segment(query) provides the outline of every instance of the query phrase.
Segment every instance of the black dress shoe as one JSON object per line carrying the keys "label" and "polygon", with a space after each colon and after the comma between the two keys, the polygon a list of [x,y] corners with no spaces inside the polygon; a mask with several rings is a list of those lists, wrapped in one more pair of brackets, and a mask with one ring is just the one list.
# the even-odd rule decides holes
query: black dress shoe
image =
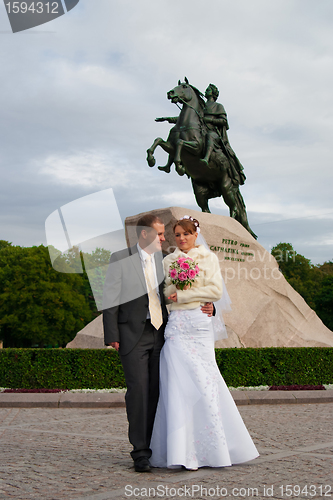
{"label": "black dress shoe", "polygon": [[151,470],[148,458],[146,457],[138,457],[134,462],[135,471],[138,472],[151,472]]}

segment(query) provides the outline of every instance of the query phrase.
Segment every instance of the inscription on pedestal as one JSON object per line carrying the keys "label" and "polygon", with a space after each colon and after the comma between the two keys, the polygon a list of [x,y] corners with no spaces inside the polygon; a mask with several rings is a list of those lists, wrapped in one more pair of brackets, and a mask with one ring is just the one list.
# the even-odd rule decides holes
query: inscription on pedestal
{"label": "inscription on pedestal", "polygon": [[221,252],[225,254],[234,254],[233,256],[223,255],[223,260],[228,260],[240,262],[245,262],[245,257],[249,256],[254,257],[254,254],[250,251],[244,249],[250,249],[250,245],[245,243],[234,240],[222,239],[222,245],[229,245],[227,246],[223,246],[211,245],[210,250],[214,252]]}

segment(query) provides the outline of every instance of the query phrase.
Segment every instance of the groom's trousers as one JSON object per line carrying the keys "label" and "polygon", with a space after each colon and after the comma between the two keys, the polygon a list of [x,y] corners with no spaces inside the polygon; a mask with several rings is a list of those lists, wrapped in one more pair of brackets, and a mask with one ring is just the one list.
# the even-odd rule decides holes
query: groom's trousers
{"label": "groom's trousers", "polygon": [[134,460],[143,456],[148,458],[151,456],[150,443],[153,426],[159,394],[159,362],[160,352],[164,342],[164,325],[157,331],[152,325],[149,319],[147,319],[143,333],[140,339],[133,349],[127,355],[120,355],[124,371],[127,388],[127,392],[125,397],[127,414],[129,425],[129,440],[133,447],[131,455]]}

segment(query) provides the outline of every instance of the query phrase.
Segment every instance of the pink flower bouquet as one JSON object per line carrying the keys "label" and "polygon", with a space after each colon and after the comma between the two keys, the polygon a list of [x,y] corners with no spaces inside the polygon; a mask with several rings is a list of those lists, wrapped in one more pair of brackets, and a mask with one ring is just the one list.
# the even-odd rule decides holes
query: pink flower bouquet
{"label": "pink flower bouquet", "polygon": [[182,290],[188,285],[192,286],[196,278],[199,273],[199,268],[194,261],[190,258],[185,258],[183,257],[172,263],[169,269],[169,274],[172,283]]}

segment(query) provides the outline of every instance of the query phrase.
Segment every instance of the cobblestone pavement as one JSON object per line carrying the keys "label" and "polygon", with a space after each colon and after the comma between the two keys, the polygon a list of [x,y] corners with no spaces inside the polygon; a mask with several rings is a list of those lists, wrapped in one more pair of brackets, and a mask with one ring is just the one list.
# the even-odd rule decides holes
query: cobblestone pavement
{"label": "cobblestone pavement", "polygon": [[0,499],[85,500],[101,500],[130,498],[197,499],[222,498],[256,498],[260,499],[307,498],[333,498],[333,403],[316,404],[245,406],[238,408],[262,456],[250,463],[219,469],[202,468],[197,471],[154,469],[151,474],[136,474],[129,454],[130,446],[127,440],[127,424],[125,410],[121,408],[107,409],[36,409],[0,408]]}

